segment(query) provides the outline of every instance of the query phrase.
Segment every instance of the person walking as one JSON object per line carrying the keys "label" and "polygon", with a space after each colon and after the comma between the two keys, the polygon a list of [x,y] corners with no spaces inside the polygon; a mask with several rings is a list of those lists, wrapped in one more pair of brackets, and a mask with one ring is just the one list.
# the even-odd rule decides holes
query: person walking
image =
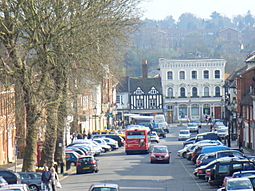
{"label": "person walking", "polygon": [[57,173],[54,167],[51,167],[50,172],[51,170],[51,183],[52,191],[56,191],[59,183],[59,178]]}
{"label": "person walking", "polygon": [[51,188],[50,183],[52,175],[51,176],[51,171],[48,170],[50,169],[46,166],[44,166],[44,170],[41,177],[42,185],[42,190],[45,191],[51,191]]}

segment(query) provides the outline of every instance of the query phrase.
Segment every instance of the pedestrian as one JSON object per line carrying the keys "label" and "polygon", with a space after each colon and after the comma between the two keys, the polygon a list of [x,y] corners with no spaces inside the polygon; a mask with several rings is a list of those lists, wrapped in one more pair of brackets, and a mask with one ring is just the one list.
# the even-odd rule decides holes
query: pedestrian
{"label": "pedestrian", "polygon": [[42,190],[45,191],[51,191],[50,180],[51,182],[51,172],[50,172],[48,167],[46,166],[44,166],[44,170],[41,177],[42,185]]}
{"label": "pedestrian", "polygon": [[51,170],[51,183],[52,191],[56,191],[57,189],[58,186],[59,188],[59,178],[57,173],[54,167],[51,167],[50,172]]}
{"label": "pedestrian", "polygon": [[91,134],[89,130],[87,138],[90,139],[91,139]]}

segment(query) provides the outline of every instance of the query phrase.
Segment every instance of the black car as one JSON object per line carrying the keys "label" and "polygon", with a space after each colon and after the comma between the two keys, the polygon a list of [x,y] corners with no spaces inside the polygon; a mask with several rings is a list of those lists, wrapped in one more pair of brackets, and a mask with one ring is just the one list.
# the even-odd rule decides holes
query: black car
{"label": "black car", "polygon": [[4,178],[8,184],[19,184],[21,183],[21,179],[19,174],[14,172],[10,170],[0,170],[0,176]]}
{"label": "black car", "polygon": [[217,140],[221,141],[221,139],[216,133],[210,132],[205,132],[207,133],[202,133],[197,135],[196,138],[195,142],[197,142],[203,140]]}
{"label": "black car", "polygon": [[255,170],[255,164],[249,160],[248,159],[244,159],[232,158],[232,160],[230,161],[225,161],[217,163],[216,163],[212,169],[208,169],[206,172],[206,173],[209,178],[208,183],[213,186],[218,186],[222,185],[224,178],[228,176],[232,176],[233,173],[236,172],[244,170]]}
{"label": "black car", "polygon": [[39,191],[41,187],[41,178],[42,174],[41,173],[33,172],[18,172],[19,176],[20,174],[21,179],[21,183],[23,184],[27,184],[30,190],[33,191]]}
{"label": "black car", "polygon": [[153,131],[156,131],[159,137],[164,138],[166,137],[166,132],[161,128],[153,128]]}
{"label": "black car", "polygon": [[94,158],[96,157],[90,156],[84,156],[86,157],[82,157],[78,159],[76,166],[76,173],[79,174],[89,172],[95,172],[97,173],[99,171],[98,166],[97,159]]}

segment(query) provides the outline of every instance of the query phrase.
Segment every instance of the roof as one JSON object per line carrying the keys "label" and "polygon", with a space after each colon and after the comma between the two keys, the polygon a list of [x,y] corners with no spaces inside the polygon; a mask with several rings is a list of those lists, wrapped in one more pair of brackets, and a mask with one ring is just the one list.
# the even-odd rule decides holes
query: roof
{"label": "roof", "polygon": [[121,79],[117,86],[117,92],[128,92],[128,81],[129,77],[125,77]]}
{"label": "roof", "polygon": [[146,94],[150,91],[153,86],[161,95],[162,93],[161,78],[159,77],[157,78],[130,78],[130,92],[132,93],[136,90],[137,90],[138,87],[140,87],[142,91]]}

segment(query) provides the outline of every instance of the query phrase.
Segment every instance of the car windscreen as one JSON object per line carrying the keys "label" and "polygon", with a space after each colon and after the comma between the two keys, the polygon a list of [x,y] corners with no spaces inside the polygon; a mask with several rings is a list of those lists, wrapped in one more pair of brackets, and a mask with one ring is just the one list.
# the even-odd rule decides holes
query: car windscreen
{"label": "car windscreen", "polygon": [[180,131],[180,134],[189,134],[189,131]]}
{"label": "car windscreen", "polygon": [[154,147],[153,150],[154,153],[167,153],[168,151],[166,147]]}
{"label": "car windscreen", "polygon": [[84,157],[86,158],[81,158],[80,157],[79,162],[88,162],[93,160],[94,159],[90,157]]}
{"label": "car windscreen", "polygon": [[252,186],[250,180],[242,180],[238,181],[232,181],[228,182],[227,187],[228,190],[235,190],[248,189],[252,189]]}
{"label": "car windscreen", "polygon": [[93,188],[93,190],[91,191],[117,191],[117,189],[115,188],[109,188],[106,187],[102,188]]}

